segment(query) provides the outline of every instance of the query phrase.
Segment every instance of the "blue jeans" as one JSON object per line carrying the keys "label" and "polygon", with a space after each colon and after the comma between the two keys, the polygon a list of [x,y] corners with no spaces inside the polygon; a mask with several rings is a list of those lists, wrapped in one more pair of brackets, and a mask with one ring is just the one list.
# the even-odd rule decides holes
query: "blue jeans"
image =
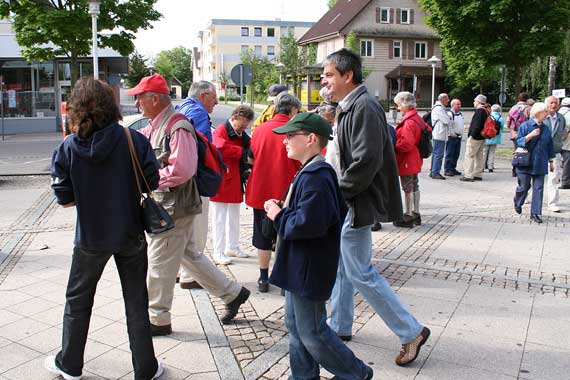
{"label": "blue jeans", "polygon": [[370,226],[355,228],[350,227],[350,212],[349,212],[342,227],[341,238],[341,254],[337,277],[331,298],[331,317],[329,323],[332,329],[340,335],[352,335],[352,326],[354,315],[354,294],[355,288],[364,297],[390,329],[398,336],[402,344],[408,343],[416,338],[420,334],[422,327],[408,309],[401,302],[386,280],[382,277],[371,263],[371,230]]}
{"label": "blue jeans", "polygon": [[461,143],[462,137],[452,137],[450,136],[446,144],[445,149],[445,156],[444,173],[448,173],[453,172],[456,168],[458,159],[460,154],[461,147]]}
{"label": "blue jeans", "polygon": [[345,380],[363,380],[371,370],[368,366],[359,359],[353,353],[326,323],[326,310],[324,301],[314,301],[286,290],[285,323],[289,333],[289,342],[290,364],[292,375],[289,380],[319,380],[319,364],[339,378]]}
{"label": "blue jeans", "polygon": [[516,206],[521,208],[524,204],[530,188],[532,178],[532,193],[531,214],[542,215],[543,192],[544,188],[544,175],[533,175],[517,172],[518,182],[518,187],[517,185],[514,201]]}
{"label": "blue jeans", "polygon": [[431,169],[430,171],[431,175],[440,174],[443,160],[444,153],[446,142],[439,140],[432,140],[433,146],[431,165]]}

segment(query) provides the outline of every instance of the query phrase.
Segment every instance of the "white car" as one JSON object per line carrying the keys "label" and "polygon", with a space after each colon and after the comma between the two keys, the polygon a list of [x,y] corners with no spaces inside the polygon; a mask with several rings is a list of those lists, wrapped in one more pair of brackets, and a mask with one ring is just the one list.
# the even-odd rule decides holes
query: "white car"
{"label": "white car", "polygon": [[149,119],[141,114],[134,114],[136,115],[132,115],[124,116],[122,121],[119,123],[122,125],[129,128],[134,130],[138,130],[147,126],[149,122]]}

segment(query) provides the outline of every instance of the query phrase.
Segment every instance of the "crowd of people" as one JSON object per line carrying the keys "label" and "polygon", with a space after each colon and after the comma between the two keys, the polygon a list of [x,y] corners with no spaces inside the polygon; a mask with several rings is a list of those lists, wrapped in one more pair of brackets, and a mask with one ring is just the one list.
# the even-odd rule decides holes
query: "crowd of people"
{"label": "crowd of people", "polygon": [[[504,127],[510,129],[514,148],[526,148],[531,164],[512,168],[518,179],[513,208],[520,214],[532,182],[531,220],[541,224],[543,186],[547,175],[549,209],[558,213],[558,188],[570,189],[570,98],[563,99],[561,110],[555,96],[529,106],[527,94],[521,94],[504,122],[499,105],[488,105],[484,94],[474,98],[475,112],[468,128],[463,176],[457,169],[465,123],[460,100],[441,93],[426,122],[418,113],[415,94],[400,91],[393,100],[402,117],[394,128],[387,123],[384,110],[363,84],[361,57],[344,48],[329,55],[323,64],[322,103],[315,111],[303,112],[301,102],[282,85],[269,88],[271,104],[262,112],[249,136],[247,129],[254,119],[254,110],[244,105],[236,107],[227,121],[214,128],[209,117],[218,102],[215,85],[204,80],[191,85],[187,100],[174,108],[166,81],[159,73],[144,78],[127,93],[136,96],[136,104],[150,121],[147,127],[137,132],[122,128],[117,122],[122,119],[110,87],[101,81],[85,78],[78,81],[67,104],[72,133],[55,151],[52,163],[53,188],[59,205],[77,208],[77,223],[72,264],[67,288],[61,352],[46,358],[45,368],[67,380],[81,379],[84,352],[96,287],[107,261],[113,256],[121,279],[134,372],[137,380],[155,379],[163,375],[163,365],[155,359],[152,337],[173,333],[171,311],[176,281],[184,289],[202,288],[225,303],[226,309],[220,320],[224,325],[232,322],[251,291],[226,276],[215,264],[226,265],[249,254],[240,245],[240,206],[243,202],[254,210],[252,245],[257,251],[259,265],[258,292],[268,292],[271,285],[281,288],[285,296],[285,323],[289,333],[290,365],[293,379],[318,378],[320,365],[341,379],[373,379],[373,371],[343,343],[352,339],[355,290],[361,294],[402,344],[394,363],[403,367],[413,362],[430,336],[430,330],[416,319],[372,263],[372,232],[386,222],[408,228],[421,225],[419,176],[424,161],[420,148],[424,131],[431,131],[433,147],[429,177],[436,180],[459,175],[464,182],[481,181],[484,169],[495,171],[495,154]],[[153,197],[171,216],[175,227],[162,233],[144,234],[135,172],[128,159],[130,138]],[[224,165],[216,195],[205,196],[196,182],[201,165],[200,139],[216,146]],[[483,132],[488,117],[498,125],[498,136],[486,138]],[[211,207],[212,260],[205,253]],[[275,261],[270,274],[270,262],[275,251]],[[328,319],[325,303],[331,301]]]}

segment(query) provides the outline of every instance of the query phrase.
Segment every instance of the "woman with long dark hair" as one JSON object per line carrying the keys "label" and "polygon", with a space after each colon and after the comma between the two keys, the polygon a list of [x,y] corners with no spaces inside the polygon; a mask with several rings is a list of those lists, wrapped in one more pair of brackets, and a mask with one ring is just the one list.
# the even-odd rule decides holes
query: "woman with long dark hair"
{"label": "woman with long dark hair", "polygon": [[[125,305],[127,325],[135,379],[142,380],[156,379],[163,373],[163,366],[155,359],[148,312],[148,298],[146,282],[147,270],[147,247],[141,218],[140,195],[136,184],[125,130],[118,123],[121,115],[112,89],[106,83],[90,78],[82,78],[75,85],[67,105],[68,119],[72,133],[59,146],[54,153],[51,166],[52,186],[58,203],[64,207],[76,206],[77,216],[73,255],[66,293],[66,301],[64,314],[62,348],[56,356],[48,356],[45,361],[46,369],[68,380],[77,380],[81,378],[84,361],[84,353],[96,288],[108,260],[113,256],[120,277]],[[150,144],[143,135],[129,130],[147,182],[152,189],[156,189],[159,181],[158,164]]]}

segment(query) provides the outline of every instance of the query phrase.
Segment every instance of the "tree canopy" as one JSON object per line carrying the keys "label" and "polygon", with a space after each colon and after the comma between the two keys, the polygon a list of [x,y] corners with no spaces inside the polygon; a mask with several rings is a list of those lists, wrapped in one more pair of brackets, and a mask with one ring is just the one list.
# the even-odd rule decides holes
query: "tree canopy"
{"label": "tree canopy", "polygon": [[175,79],[181,83],[183,95],[187,93],[192,83],[192,73],[191,64],[192,54],[191,50],[181,46],[172,49],[159,52],[154,63],[154,70],[160,73],[168,80]]}
{"label": "tree canopy", "polygon": [[302,69],[307,66],[316,63],[316,58],[317,54],[316,50],[317,44],[311,44],[303,46],[299,46],[293,34],[289,33],[288,35],[280,38],[280,51],[279,62],[284,65],[282,72],[283,76],[291,78],[293,83],[293,87],[296,91],[299,85]]}
{"label": "tree canopy", "polygon": [[252,71],[253,79],[251,84],[247,86],[248,90],[249,99],[264,101],[267,97],[268,88],[273,84],[278,83],[279,78],[279,74],[274,63],[265,57],[256,56],[253,50],[251,49],[241,52],[241,62],[248,65]]}
{"label": "tree canopy", "polygon": [[135,50],[129,60],[129,72],[126,78],[126,83],[128,88],[135,87],[140,81],[144,77],[150,75],[150,71],[146,63],[147,59]]}
{"label": "tree canopy", "polygon": [[[91,17],[88,12],[88,0],[12,0],[8,2],[0,1],[0,16],[13,18],[17,42],[22,48],[22,56],[31,61],[35,60],[42,61],[50,60],[58,56],[66,56],[70,58],[72,82],[76,81],[78,74],[78,57],[91,55]],[[152,7],[157,0],[102,0],[98,20],[98,30],[113,30],[113,34],[107,35],[98,34],[98,46],[103,47],[109,47],[126,56],[133,52],[134,48],[133,41],[138,30],[152,27],[151,22],[159,19],[162,15]]]}
{"label": "tree canopy", "polygon": [[541,0],[419,0],[428,15],[426,21],[442,38],[441,46],[448,71],[458,83],[465,82],[480,82],[485,80],[493,68],[499,65],[505,65],[514,71],[515,93],[519,91],[522,74],[522,67],[537,58],[554,54],[562,43],[570,14],[570,0],[561,0],[554,2],[545,2]]}

